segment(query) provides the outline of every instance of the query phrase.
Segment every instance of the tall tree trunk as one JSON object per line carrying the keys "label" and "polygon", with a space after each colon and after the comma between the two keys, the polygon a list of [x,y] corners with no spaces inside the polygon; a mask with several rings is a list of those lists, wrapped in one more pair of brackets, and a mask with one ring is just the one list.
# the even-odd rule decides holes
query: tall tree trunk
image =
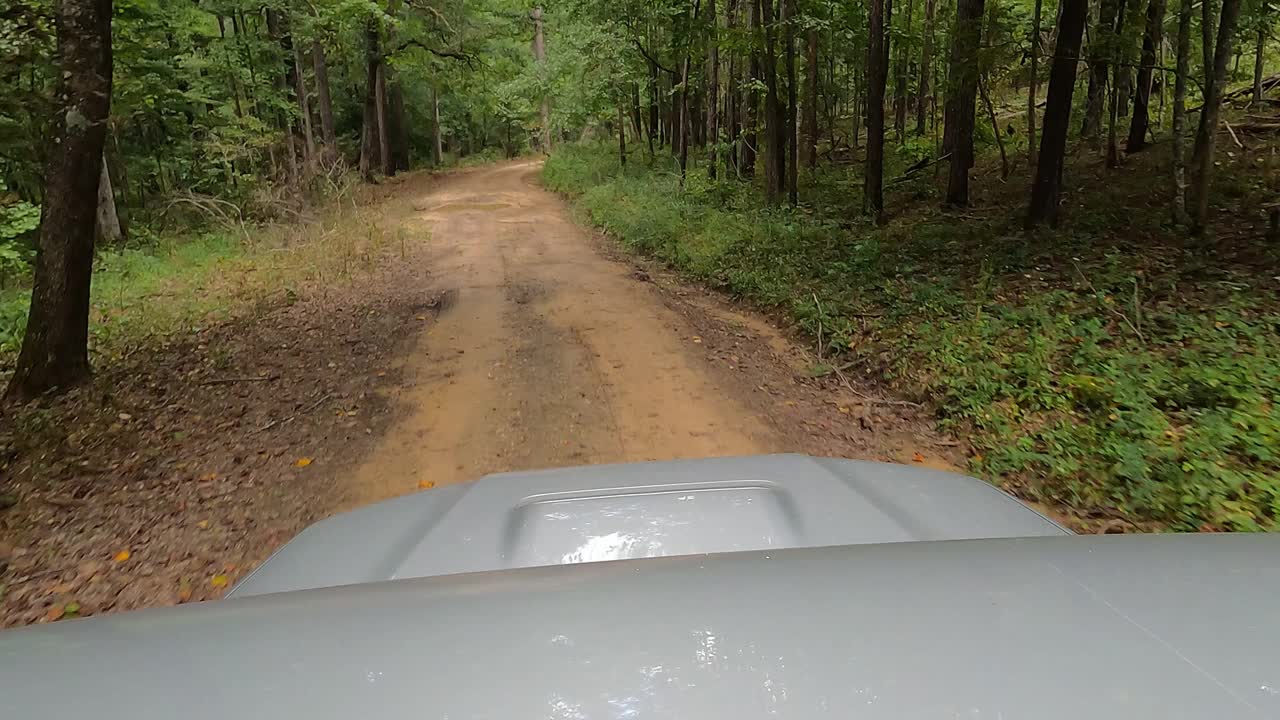
{"label": "tall tree trunk", "polygon": [[1202,70],[1204,81],[1203,87],[1207,88],[1212,81],[1214,64],[1214,16],[1215,6],[1213,0],[1202,0],[1201,5]]}
{"label": "tall tree trunk", "polygon": [[379,145],[379,154],[382,162],[381,171],[386,178],[394,175],[394,165],[391,155],[387,107],[386,74],[386,66],[380,57],[376,72],[375,101],[376,105],[375,114]]}
{"label": "tall tree trunk", "polygon": [[796,137],[796,43],[795,23],[791,21],[795,16],[795,0],[777,0],[781,6],[783,43],[785,48],[787,71],[787,98],[785,130],[786,134],[787,158],[786,162],[787,174],[786,184],[787,188],[787,202],[795,206],[800,200],[799,179],[799,144]]}
{"label": "tall tree trunk", "polygon": [[314,164],[317,159],[315,137],[313,131],[309,101],[309,96],[305,81],[303,55],[300,44],[292,43],[293,47],[294,72],[296,80],[296,94],[303,130],[305,158],[309,167],[314,168]]}
{"label": "tall tree trunk", "polygon": [[1034,167],[1036,152],[1036,124],[1037,116],[1036,107],[1038,91],[1039,58],[1041,42],[1042,0],[1035,0],[1034,5],[1031,38],[1029,45],[1029,75],[1027,109],[1027,135],[1028,141],[1027,158],[1029,167]]}
{"label": "tall tree trunk", "polygon": [[1132,45],[1126,40],[1125,31],[1131,9],[1136,8],[1140,13],[1141,7],[1136,0],[1120,0],[1113,31],[1111,35],[1113,43],[1110,60],[1112,76],[1108,96],[1108,121],[1105,160],[1106,168],[1116,168],[1121,164],[1117,139],[1119,119],[1127,109],[1131,60],[1129,49]]}
{"label": "tall tree trunk", "polygon": [[[907,44],[902,42],[897,58],[894,104],[894,125],[897,141],[901,144],[905,138],[908,98],[908,91],[909,57]],[[904,32],[908,38],[911,34],[914,0],[908,0]]]}
{"label": "tall tree trunk", "polygon": [[30,309],[20,353],[5,396],[22,402],[55,388],[64,389],[87,378],[90,373],[87,350],[91,273],[93,260],[97,202],[112,87],[112,0],[62,0],[53,6],[57,39],[57,109],[50,127],[54,140],[48,149],[44,174],[44,189]]}
{"label": "tall tree trunk", "polygon": [[1109,72],[1109,58],[1112,51],[1112,34],[1121,0],[1101,0],[1101,9],[1099,19],[1091,36],[1089,50],[1089,72],[1085,114],[1081,134],[1084,138],[1097,139],[1101,130],[1107,95],[1106,91]]}
{"label": "tall tree trunk", "polygon": [[985,5],[984,0],[958,0],[956,25],[952,46],[945,112],[944,153],[950,153],[948,186],[945,200],[950,205],[965,206],[969,201],[969,172],[974,163],[973,136],[979,68],[977,60],[981,39]]}
{"label": "tall tree trunk", "polygon": [[778,202],[785,188],[785,168],[786,148],[784,122],[784,115],[777,88],[777,44],[775,18],[772,0],[761,0],[762,12],[761,20],[764,28],[765,42],[763,69],[766,88],[765,113],[765,128],[768,146],[765,161],[765,179],[766,199],[771,203]]}
{"label": "tall tree trunk", "polygon": [[332,101],[330,90],[327,62],[325,52],[318,40],[312,44],[312,61],[315,78],[318,112],[321,128],[321,136],[325,145],[325,153],[329,162],[336,160],[338,153]]}
{"label": "tall tree trunk", "polygon": [[[268,37],[271,41],[279,45],[285,52],[284,72],[272,72],[278,92],[286,98],[295,86],[295,75],[293,69],[291,45],[287,45],[288,37],[281,26],[280,16],[277,10],[265,8]],[[280,110],[277,114],[277,120],[284,137],[285,153],[285,163],[289,183],[295,183],[299,176],[297,161],[297,150],[293,126],[287,112]]]}
{"label": "tall tree trunk", "polygon": [[918,137],[926,134],[926,113],[928,106],[930,94],[935,26],[936,0],[925,0],[925,16],[920,67],[920,78],[916,106],[916,125],[915,132]]}
{"label": "tall tree trunk", "polygon": [[381,149],[378,88],[379,66],[381,62],[380,31],[377,20],[372,18],[367,21],[365,30],[366,52],[366,82],[362,124],[362,140],[359,167],[361,175],[368,181],[373,181],[375,172],[381,172],[384,165]]}
{"label": "tall tree trunk", "polygon": [[1062,0],[1056,43],[1050,74],[1039,154],[1026,223],[1029,228],[1045,223],[1056,224],[1063,165],[1076,77],[1076,69],[1087,12],[1087,0]]}
{"label": "tall tree trunk", "polygon": [[[546,56],[543,18],[544,14],[542,6],[534,7],[531,15],[535,26],[535,31],[532,48],[534,57],[540,73],[546,73]],[[550,99],[544,90],[540,108],[541,113],[543,152],[548,154],[552,148],[552,139],[550,115]]]}
{"label": "tall tree trunk", "polygon": [[683,189],[686,180],[690,134],[689,93],[689,73],[690,59],[687,51],[682,61],[681,72],[681,86],[679,107],[680,125],[678,136],[679,154],[680,184]]}
{"label": "tall tree trunk", "polygon": [[1173,183],[1172,218],[1175,223],[1183,224],[1187,222],[1185,202],[1187,187],[1185,173],[1186,98],[1189,72],[1191,24],[1194,0],[1181,0],[1178,16],[1178,27],[1176,55],[1175,84],[1172,113],[1172,175]]}
{"label": "tall tree trunk", "polygon": [[709,26],[708,51],[706,136],[708,144],[708,171],[710,178],[715,179],[717,175],[719,132],[719,74],[718,35],[718,17],[714,0],[707,0],[707,9]]}
{"label": "tall tree trunk", "polygon": [[386,121],[390,151],[391,174],[409,169],[411,161],[409,131],[402,86],[398,74],[394,69],[384,66],[384,73],[390,73],[391,77],[386,90]]}
{"label": "tall tree trunk", "polygon": [[867,82],[866,100],[868,136],[866,161],[864,171],[864,197],[867,208],[878,225],[884,222],[883,183],[884,139],[884,97],[887,80],[887,59],[888,43],[886,35],[885,6],[890,0],[868,0],[869,6]]}
{"label": "tall tree trunk", "polygon": [[758,44],[760,29],[760,7],[762,0],[747,0],[750,4],[749,20],[752,42],[749,61],[749,71],[750,87],[743,95],[743,112],[745,128],[740,163],[742,174],[749,176],[754,175],[758,140],[757,133],[759,101],[755,88],[762,78],[762,66]]}
{"label": "tall tree trunk", "polygon": [[649,116],[648,137],[649,153],[651,160],[654,155],[654,143],[655,137],[660,137],[661,127],[658,96],[660,80],[658,67],[656,63],[650,60],[649,65],[650,72],[648,89],[649,95],[649,104],[648,108]]}
{"label": "tall tree trunk", "polygon": [[804,141],[805,165],[812,171],[817,165],[819,77],[818,32],[816,28],[810,27],[807,32],[806,75],[807,84],[804,108]]}
{"label": "tall tree trunk", "polygon": [[123,235],[113,191],[109,169],[104,152],[101,164],[101,169],[97,200],[96,230],[95,243],[100,247],[118,246],[122,241]]}
{"label": "tall tree trunk", "polygon": [[[726,173],[739,171],[740,114],[741,109],[739,73],[740,67],[737,61],[737,53],[732,51],[728,53],[727,68],[727,85],[724,103],[725,125],[725,132],[728,142],[728,147],[725,157]],[[738,22],[739,0],[727,0],[726,15],[726,29],[729,37],[736,37]]]}
{"label": "tall tree trunk", "polygon": [[1228,66],[1232,52],[1232,43],[1240,8],[1240,0],[1222,0],[1214,58],[1212,81],[1207,84],[1203,107],[1197,132],[1192,164],[1196,169],[1192,190],[1195,200],[1192,210],[1192,230],[1201,233],[1207,225],[1209,205],[1209,193],[1212,177],[1214,150]]}
{"label": "tall tree trunk", "polygon": [[1147,145],[1147,136],[1149,129],[1149,111],[1154,69],[1156,64],[1157,52],[1163,41],[1162,31],[1165,12],[1165,0],[1150,0],[1148,9],[1139,70],[1137,76],[1134,98],[1133,114],[1126,143],[1127,152],[1132,153],[1144,149]]}
{"label": "tall tree trunk", "polygon": [[432,127],[433,136],[432,151],[432,159],[434,165],[439,166],[443,160],[443,150],[442,133],[439,106],[439,92],[434,87],[431,91],[433,120]]}
{"label": "tall tree trunk", "polygon": [[622,102],[619,102],[617,106],[618,130],[618,144],[620,167],[625,169],[627,157],[625,134],[625,115]]}
{"label": "tall tree trunk", "polygon": [[1256,35],[1253,82],[1251,104],[1256,107],[1261,106],[1263,92],[1262,87],[1264,64],[1264,56],[1267,34],[1265,25],[1258,27]]}

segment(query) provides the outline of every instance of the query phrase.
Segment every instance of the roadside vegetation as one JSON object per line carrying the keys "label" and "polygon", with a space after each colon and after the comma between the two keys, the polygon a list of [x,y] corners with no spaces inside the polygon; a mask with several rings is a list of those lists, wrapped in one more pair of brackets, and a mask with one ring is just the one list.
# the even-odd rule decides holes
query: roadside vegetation
{"label": "roadside vegetation", "polygon": [[1020,227],[1026,168],[1002,183],[995,156],[980,160],[974,209],[943,211],[932,173],[894,186],[887,199],[895,211],[882,227],[857,212],[861,199],[856,168],[825,168],[807,180],[797,209],[763,207],[757,188],[737,180],[711,182],[703,172],[690,173],[683,193],[675,161],[632,162],[623,170],[611,145],[585,144],[560,149],[545,165],[546,184],[572,196],[589,220],[635,251],[655,256],[718,288],[784,314],[820,344],[827,358],[815,374],[848,364],[935,410],[942,423],[972,444],[971,469],[1023,496],[1069,508],[1085,517],[1110,518],[1142,527],[1178,530],[1275,530],[1280,512],[1280,331],[1280,246],[1263,238],[1258,202],[1270,192],[1252,164],[1270,152],[1261,146],[1220,168],[1223,186],[1214,203],[1224,216],[1239,213],[1212,239],[1193,239],[1163,219],[1163,189],[1148,182],[1167,159],[1167,146],[1108,172],[1091,152],[1081,151],[1067,168],[1069,227],[1026,234]]}

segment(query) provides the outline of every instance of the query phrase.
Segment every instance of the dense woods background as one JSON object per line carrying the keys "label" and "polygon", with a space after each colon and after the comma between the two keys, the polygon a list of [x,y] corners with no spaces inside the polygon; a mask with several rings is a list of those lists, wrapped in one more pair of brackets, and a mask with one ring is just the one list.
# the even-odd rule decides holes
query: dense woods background
{"label": "dense woods background", "polygon": [[1276,5],[1264,0],[558,0],[536,7],[508,0],[186,0],[16,0],[0,12],[0,333],[12,400],[79,383],[90,372],[92,264],[123,250],[154,247],[213,226],[238,235],[259,224],[291,222],[349,193],[353,182],[376,182],[406,170],[530,152],[550,153],[547,179],[621,239],[757,303],[781,310],[819,337],[820,374],[862,369],[935,408],[944,422],[974,437],[973,467],[1035,495],[1111,517],[1188,529],[1273,528],[1280,514],[1276,265],[1280,236]]}

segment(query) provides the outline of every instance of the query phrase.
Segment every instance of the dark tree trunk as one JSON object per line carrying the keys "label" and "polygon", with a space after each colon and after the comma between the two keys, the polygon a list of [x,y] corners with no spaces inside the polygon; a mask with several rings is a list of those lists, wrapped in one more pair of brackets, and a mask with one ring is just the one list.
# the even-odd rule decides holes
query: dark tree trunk
{"label": "dark tree trunk", "polygon": [[[740,67],[737,62],[737,54],[730,51],[727,63],[727,85],[724,106],[726,133],[728,144],[725,160],[726,172],[735,171],[739,169],[740,112],[741,108],[739,74]],[[737,29],[739,0],[728,0],[726,10],[726,26],[729,36],[734,38]]]}
{"label": "dark tree trunk", "polygon": [[1201,233],[1208,223],[1209,193],[1212,177],[1214,150],[1228,66],[1232,52],[1232,43],[1240,7],[1240,0],[1223,0],[1215,48],[1212,80],[1207,86],[1196,139],[1192,163],[1195,173],[1192,189],[1195,201],[1192,207],[1192,230]]}
{"label": "dark tree trunk", "polygon": [[1212,81],[1214,60],[1214,14],[1215,6],[1213,0],[1202,0],[1201,5],[1202,70],[1204,79],[1204,88],[1207,88]]}
{"label": "dark tree trunk", "polygon": [[868,77],[866,97],[868,137],[864,179],[864,196],[867,208],[878,225],[884,221],[883,183],[884,139],[884,98],[887,81],[887,58],[888,44],[885,29],[885,5],[891,0],[869,0]]}
{"label": "dark tree trunk", "polygon": [[1255,50],[1253,83],[1251,103],[1256,107],[1262,105],[1263,86],[1264,56],[1267,34],[1265,26],[1257,29]]}
{"label": "dark tree trunk", "polygon": [[618,125],[618,144],[620,167],[625,169],[627,157],[625,134],[625,116],[622,104],[623,103],[619,102],[617,111]]}
{"label": "dark tree trunk", "polygon": [[1149,128],[1149,110],[1154,68],[1156,64],[1157,51],[1163,41],[1162,30],[1165,8],[1165,0],[1150,0],[1145,28],[1140,66],[1137,76],[1132,116],[1126,144],[1127,152],[1132,153],[1141,150],[1147,146],[1147,136]]}
{"label": "dark tree trunk", "polygon": [[387,105],[386,74],[387,67],[380,57],[377,69],[376,77],[375,108],[376,122],[379,145],[379,153],[382,161],[381,172],[388,177],[394,175],[394,165],[391,154],[391,144],[388,120]]}
{"label": "dark tree trunk", "polygon": [[378,90],[379,66],[381,62],[380,29],[376,20],[370,18],[365,27],[366,55],[366,82],[362,124],[362,140],[359,167],[361,175],[368,181],[373,181],[375,172],[381,172],[384,165],[381,150],[382,144],[379,125]]}
{"label": "dark tree trunk", "polygon": [[1109,57],[1112,50],[1111,42],[1121,0],[1102,0],[1100,16],[1091,38],[1089,52],[1089,77],[1084,120],[1081,133],[1084,138],[1097,139],[1101,130],[1107,95],[1106,89],[1109,72]]}
{"label": "dark tree trunk", "polygon": [[97,201],[112,88],[112,0],[62,0],[54,5],[58,66],[57,106],[51,129],[53,139],[46,157],[41,221],[38,236],[30,310],[20,353],[5,397],[19,401],[30,399],[55,388],[62,390],[87,378],[90,372],[87,349],[91,276],[97,213]]}
{"label": "dark tree trunk", "polygon": [[[286,98],[292,92],[296,95],[294,91],[296,84],[291,46],[287,33],[282,29],[279,12],[267,7],[266,12],[267,31],[269,39],[284,49],[284,72],[277,71],[272,73],[276,80],[277,90]],[[285,160],[289,182],[296,182],[298,178],[297,153],[293,124],[287,113],[281,110],[277,112],[277,120],[285,141]]]}
{"label": "dark tree trunk", "polygon": [[651,159],[654,154],[654,144],[655,138],[660,136],[661,127],[658,96],[659,90],[659,71],[656,63],[649,61],[649,74],[648,98],[649,102],[648,109],[649,116],[648,141]]}
{"label": "dark tree trunk", "polygon": [[[894,126],[897,139],[900,144],[905,138],[907,113],[908,109],[908,74],[909,70],[908,49],[907,43],[902,43],[897,58],[894,103]],[[907,10],[905,18],[905,34],[910,37],[914,4],[914,0],[908,0]]]}
{"label": "dark tree trunk", "polygon": [[303,130],[305,158],[309,167],[313,167],[317,158],[315,138],[312,125],[309,96],[305,81],[303,54],[300,45],[295,45],[291,42],[293,46],[294,74],[297,100]]}
{"label": "dark tree trunk", "polygon": [[707,9],[709,26],[708,51],[706,136],[708,144],[708,174],[714,180],[717,175],[719,132],[719,70],[717,14],[715,0],[707,0]]}
{"label": "dark tree trunk", "polygon": [[680,181],[682,189],[685,182],[687,170],[690,135],[689,90],[689,73],[690,59],[688,53],[683,58],[681,70],[681,89],[679,97],[679,104],[680,126],[678,134]]}
{"label": "dark tree trunk", "polygon": [[383,72],[392,72],[392,79],[387,86],[386,121],[390,150],[391,174],[410,169],[410,154],[408,125],[402,86],[396,72],[387,68]]}
{"label": "dark tree trunk", "polygon": [[932,69],[936,0],[925,0],[925,18],[923,43],[921,55],[921,72],[916,105],[916,125],[915,132],[918,137],[926,134],[926,113],[930,95],[930,88]]}
{"label": "dark tree trunk", "polygon": [[818,127],[818,97],[819,77],[818,32],[814,27],[807,30],[806,76],[807,86],[804,107],[804,143],[805,165],[811,170],[816,169],[817,159]]}
{"label": "dark tree trunk", "polygon": [[1063,165],[1076,77],[1076,69],[1087,11],[1087,0],[1062,0],[1056,45],[1050,74],[1039,154],[1026,224],[1030,228],[1046,223],[1056,224]]}
{"label": "dark tree trunk", "polygon": [[768,146],[765,161],[765,180],[766,198],[771,203],[777,203],[785,189],[785,167],[786,149],[783,111],[777,85],[777,44],[775,18],[772,0],[761,0],[762,10],[761,20],[764,27],[765,45],[763,71],[766,88],[765,111],[765,128]]}
{"label": "dark tree trunk", "polygon": [[790,21],[795,14],[795,0],[780,0],[782,16],[782,33],[785,46],[787,73],[787,99],[785,128],[787,152],[786,166],[787,170],[787,202],[793,205],[800,201],[799,180],[799,154],[796,139],[796,36],[794,24]]}
{"label": "dark tree trunk", "polygon": [[1182,0],[1178,15],[1178,30],[1176,46],[1175,84],[1172,113],[1172,169],[1173,189],[1172,218],[1175,223],[1183,224],[1187,221],[1185,203],[1187,188],[1185,173],[1185,149],[1186,97],[1189,71],[1191,24],[1194,0]]}
{"label": "dark tree trunk", "polygon": [[950,205],[965,206],[969,201],[969,172],[974,163],[973,137],[975,120],[975,106],[979,77],[978,58],[985,6],[984,0],[958,0],[956,25],[952,46],[945,112],[944,146],[943,151],[950,154],[948,186],[945,200]]}
{"label": "dark tree trunk", "polygon": [[1034,166],[1036,152],[1036,106],[1038,91],[1039,57],[1040,53],[1041,37],[1042,0],[1035,0],[1034,6],[1031,39],[1029,46],[1029,78],[1027,110],[1028,164],[1030,168]]}
{"label": "dark tree trunk", "polygon": [[[762,77],[760,54],[754,41],[753,43],[749,61],[749,78],[752,82],[752,88],[743,93],[743,112],[745,127],[741,157],[741,170],[744,175],[750,176],[754,174],[758,143],[757,132],[759,101],[754,86]],[[758,40],[760,29],[760,0],[746,0],[751,4],[749,16],[751,34],[754,40]]]}
{"label": "dark tree trunk", "polygon": [[312,56],[315,78],[318,112],[321,128],[321,135],[326,148],[327,159],[331,162],[337,158],[336,128],[334,122],[333,109],[326,56],[323,47],[316,41],[312,47]]}

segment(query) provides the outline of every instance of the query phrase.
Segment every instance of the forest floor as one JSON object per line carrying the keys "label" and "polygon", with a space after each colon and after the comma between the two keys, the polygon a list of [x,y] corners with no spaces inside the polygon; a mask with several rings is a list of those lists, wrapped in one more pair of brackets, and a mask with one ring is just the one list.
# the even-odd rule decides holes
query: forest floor
{"label": "forest floor", "polygon": [[[157,333],[101,366],[93,383],[58,399],[5,410],[0,417],[4,509],[0,514],[0,625],[8,626],[217,597],[308,523],[341,509],[501,471],[580,464],[789,451],[955,468],[969,450],[937,432],[928,412],[837,373],[813,378],[819,359],[761,318],[650,263],[617,257],[612,244],[574,224],[562,200],[539,186],[540,162],[520,161],[437,176],[416,173],[382,185],[368,208],[395,242],[369,246],[373,233],[344,244],[366,267],[333,283],[320,272],[280,293],[250,298],[251,309],[176,332]],[[257,270],[251,263],[219,266],[217,283],[236,287]]]}

